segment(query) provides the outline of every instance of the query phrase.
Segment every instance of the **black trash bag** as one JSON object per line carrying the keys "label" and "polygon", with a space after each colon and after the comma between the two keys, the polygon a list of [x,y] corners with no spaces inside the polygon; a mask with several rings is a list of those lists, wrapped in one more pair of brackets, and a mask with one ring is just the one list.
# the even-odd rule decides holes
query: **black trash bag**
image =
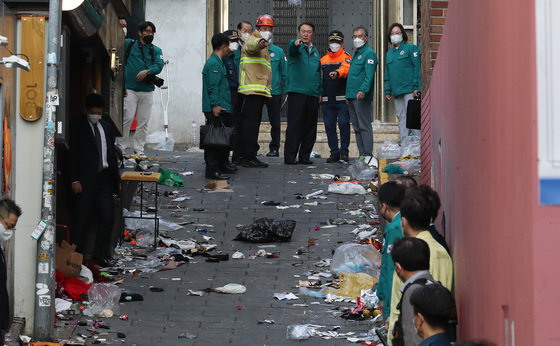
{"label": "black trash bag", "polygon": [[254,243],[273,242],[286,242],[290,241],[297,222],[293,220],[275,220],[268,218],[262,218],[256,220],[253,224],[237,227],[240,232],[234,240],[254,242]]}

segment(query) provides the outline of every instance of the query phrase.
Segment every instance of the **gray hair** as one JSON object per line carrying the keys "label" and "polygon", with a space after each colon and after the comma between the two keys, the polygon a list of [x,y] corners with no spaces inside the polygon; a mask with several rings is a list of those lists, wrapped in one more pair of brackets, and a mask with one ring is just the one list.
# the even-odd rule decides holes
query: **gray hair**
{"label": "gray hair", "polygon": [[361,26],[356,27],[353,29],[353,33],[354,33],[359,30],[363,30],[366,37],[369,37],[368,31],[365,27],[360,25]]}

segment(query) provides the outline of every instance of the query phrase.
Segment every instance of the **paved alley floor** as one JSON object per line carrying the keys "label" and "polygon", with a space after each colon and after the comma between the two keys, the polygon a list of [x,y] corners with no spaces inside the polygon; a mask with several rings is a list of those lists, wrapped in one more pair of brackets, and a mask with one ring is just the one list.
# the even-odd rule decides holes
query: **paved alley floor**
{"label": "paved alley floor", "polygon": [[[360,224],[370,220],[346,214],[344,207],[355,208],[366,199],[374,199],[373,195],[358,196],[328,194],[326,200],[308,200],[296,199],[296,193],[307,194],[320,189],[326,193],[330,180],[313,180],[310,173],[325,173],[347,175],[347,165],[342,163],[327,164],[325,158],[314,159],[314,165],[283,165],[283,158],[260,158],[271,166],[261,169],[239,167],[238,174],[231,175],[229,185],[233,192],[203,193],[202,188],[208,182],[204,177],[203,151],[161,152],[147,150],[147,156],[161,158],[160,167],[180,172],[193,171],[192,175],[182,177],[186,186],[179,188],[161,186],[159,199],[161,218],[173,222],[191,221],[197,224],[210,224],[214,227],[203,227],[190,224],[177,231],[164,231],[168,236],[178,239],[203,239],[196,229],[205,228],[217,246],[215,252],[229,253],[229,261],[207,262],[200,256],[174,270],[139,274],[134,278],[126,273],[121,288],[128,292],[141,294],[145,300],[120,303],[120,314],[128,314],[129,320],[121,320],[116,317],[104,320],[110,326],[107,343],[133,345],[294,345],[335,345],[350,344],[344,339],[323,339],[316,336],[300,342],[286,339],[286,327],[291,324],[313,324],[325,326],[322,330],[331,330],[336,326],[340,326],[339,332],[355,332],[357,336],[371,328],[369,321],[347,321],[334,315],[336,306],[351,307],[349,303],[326,304],[324,300],[300,295],[298,300],[278,300],[273,297],[275,293],[286,292],[298,293],[298,280],[305,280],[309,271],[323,271],[329,268],[317,268],[314,263],[322,259],[331,258],[334,250],[340,244],[354,241],[355,235],[351,233],[356,225],[343,225],[333,228],[315,230],[329,219],[339,218],[356,219]],[[290,242],[258,244],[233,240],[238,233],[235,225],[248,224],[261,217],[296,220],[296,227]],[[248,290],[243,294],[222,294],[213,292],[200,296],[187,295],[188,291],[222,286],[229,283],[243,284]],[[254,259],[249,258],[263,245],[274,245],[263,250],[278,253],[278,258],[258,257]],[[177,190],[191,198],[182,202],[174,202],[162,192]],[[302,204],[300,208],[278,209],[274,206],[261,205],[262,201],[274,201],[289,205]],[[236,250],[245,254],[246,259],[231,259]],[[150,285],[163,288],[163,292],[150,292]],[[304,202],[319,202],[318,206],[303,206]],[[258,324],[265,319],[274,320],[274,324]],[[86,327],[77,327],[74,333],[84,333]],[[125,339],[118,339],[116,332],[127,334]],[[314,246],[308,246],[310,240],[314,240]],[[184,338],[185,335],[197,337],[192,339]],[[293,306],[301,303],[308,306]]]}

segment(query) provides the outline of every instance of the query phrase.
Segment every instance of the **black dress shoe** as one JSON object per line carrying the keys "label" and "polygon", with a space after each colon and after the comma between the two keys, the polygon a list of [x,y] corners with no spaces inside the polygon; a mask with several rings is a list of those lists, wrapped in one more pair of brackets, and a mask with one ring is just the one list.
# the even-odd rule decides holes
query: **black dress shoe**
{"label": "black dress shoe", "polygon": [[309,159],[299,159],[299,163],[302,164],[313,164],[313,161]]}
{"label": "black dress shoe", "polygon": [[237,165],[233,163],[230,163],[226,164],[227,166],[233,169],[236,169],[237,171]]}
{"label": "black dress shoe", "polygon": [[245,160],[241,163],[242,167],[253,168],[267,168],[268,166],[269,165],[265,163],[257,159],[258,158],[254,158],[250,160]]}
{"label": "black dress shoe", "polygon": [[223,166],[219,171],[220,173],[225,174],[233,174],[237,172],[238,171],[237,167],[233,166],[235,167],[227,166]]}
{"label": "black dress shoe", "polygon": [[349,158],[348,154],[341,154],[340,156],[340,160],[343,161],[347,162],[347,163],[349,162]]}
{"label": "black dress shoe", "polygon": [[294,159],[285,159],[284,162],[285,164],[292,165],[296,165],[297,163],[298,162]]}
{"label": "black dress shoe", "polygon": [[333,154],[325,161],[328,163],[335,163],[340,161],[340,157],[342,157],[338,154]]}
{"label": "black dress shoe", "polygon": [[212,174],[207,174],[206,177],[207,179],[218,180],[229,180],[230,178],[230,177],[222,175],[220,172],[216,172]]}
{"label": "black dress shoe", "polygon": [[232,160],[232,164],[239,165],[241,164],[242,160],[240,157],[236,157],[236,158]]}
{"label": "black dress shoe", "polygon": [[270,152],[265,155],[268,157],[279,157],[279,153],[278,150],[271,150]]}

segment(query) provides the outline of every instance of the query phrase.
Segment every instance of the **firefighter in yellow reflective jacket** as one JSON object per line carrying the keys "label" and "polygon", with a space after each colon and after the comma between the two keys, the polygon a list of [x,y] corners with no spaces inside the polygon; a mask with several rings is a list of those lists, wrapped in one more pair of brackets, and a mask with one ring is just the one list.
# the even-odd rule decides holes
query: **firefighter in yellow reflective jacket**
{"label": "firefighter in yellow reflective jacket", "polygon": [[243,102],[241,107],[240,124],[237,135],[240,140],[239,154],[241,159],[241,164],[244,167],[257,168],[265,168],[269,165],[256,158],[259,147],[258,144],[258,136],[261,118],[262,107],[271,96],[271,84],[272,76],[268,41],[261,33],[264,27],[268,27],[272,28],[272,17],[268,15],[262,15],[257,20],[256,26],[260,29],[255,30],[251,36],[246,40],[241,50],[239,85],[238,92],[244,95]]}

